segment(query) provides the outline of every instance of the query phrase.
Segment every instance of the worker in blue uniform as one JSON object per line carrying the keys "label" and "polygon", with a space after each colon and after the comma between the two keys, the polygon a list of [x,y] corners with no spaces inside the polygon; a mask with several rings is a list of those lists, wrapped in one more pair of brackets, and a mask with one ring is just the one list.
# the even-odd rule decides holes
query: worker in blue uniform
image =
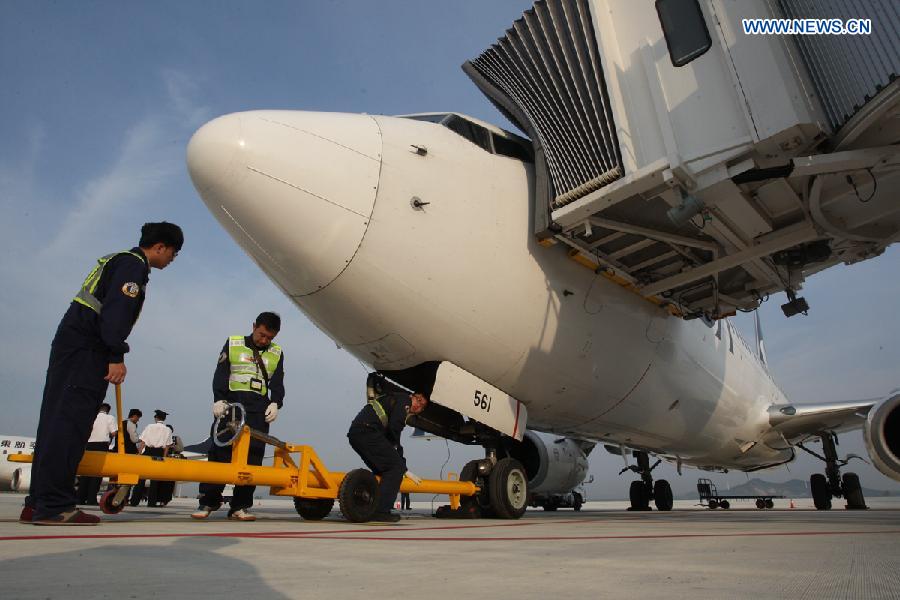
{"label": "worker in blue uniform", "polygon": [[421,483],[421,479],[407,469],[401,442],[401,434],[408,416],[420,414],[427,406],[428,400],[421,392],[410,393],[402,391],[382,391],[377,387],[370,384],[367,403],[354,419],[347,434],[350,444],[371,471],[380,477],[376,510],[371,520],[383,522],[398,522],[401,516],[391,511],[400,488],[404,474],[415,483]]}
{"label": "worker in blue uniform", "polygon": [[100,521],[98,517],[77,510],[74,484],[77,467],[83,455],[97,411],[104,399],[109,383],[121,384],[127,376],[124,355],[130,350],[126,340],[141,311],[151,268],[163,269],[172,262],[182,247],[184,239],[181,229],[172,223],[144,223],[138,247],[101,257],[87,277],[62,319],[52,342],[33,458],[31,487],[19,521],[43,525],[93,525]]}
{"label": "worker in blue uniform", "polygon": [[[280,330],[281,322],[279,315],[272,312],[263,312],[256,318],[249,336],[237,335],[228,338],[220,354],[213,379],[213,415],[216,419],[225,415],[231,403],[240,403],[245,408],[246,426],[268,434],[270,424],[276,419],[284,398],[284,360],[281,347],[273,341]],[[234,487],[228,518],[240,521],[253,521],[257,518],[249,510],[253,505],[254,486],[238,486]],[[198,508],[190,517],[203,520],[221,506],[224,485],[201,483],[199,489],[201,495]],[[251,439],[248,455],[248,464],[261,466],[265,450],[265,442]],[[232,447],[212,445],[207,460],[215,462],[231,462]],[[220,424],[220,432],[225,425],[224,419]],[[210,435],[218,435],[219,431],[212,431]]]}

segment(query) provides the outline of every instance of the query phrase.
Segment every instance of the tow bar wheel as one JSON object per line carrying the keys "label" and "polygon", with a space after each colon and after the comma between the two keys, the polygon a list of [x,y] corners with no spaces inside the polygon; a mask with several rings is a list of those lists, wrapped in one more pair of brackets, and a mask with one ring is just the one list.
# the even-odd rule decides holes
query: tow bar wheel
{"label": "tow bar wheel", "polygon": [[125,490],[122,498],[118,499],[116,497],[120,489],[121,488],[113,488],[105,492],[101,497],[99,504],[103,513],[108,514],[117,514],[123,511],[127,503],[128,495],[129,490]]}
{"label": "tow bar wheel", "polygon": [[488,494],[491,508],[499,518],[518,519],[523,515],[527,507],[527,500],[528,496],[527,485],[528,479],[523,465],[517,460],[510,458],[503,458],[497,462],[491,471],[488,480]]}
{"label": "tow bar wheel", "polygon": [[294,504],[296,510],[301,517],[306,520],[323,520],[331,511],[334,504],[334,499],[317,499],[294,497]]}
{"label": "tow bar wheel", "polygon": [[376,511],[378,498],[378,483],[373,473],[365,469],[357,469],[347,473],[342,480],[338,493],[338,499],[341,512],[346,520],[357,523],[369,521]]}

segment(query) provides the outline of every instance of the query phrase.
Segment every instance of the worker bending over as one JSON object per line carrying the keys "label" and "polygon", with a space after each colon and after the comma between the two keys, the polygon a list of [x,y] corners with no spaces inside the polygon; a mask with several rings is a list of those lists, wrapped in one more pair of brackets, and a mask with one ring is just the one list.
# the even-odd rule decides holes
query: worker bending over
{"label": "worker bending over", "polygon": [[354,419],[347,434],[351,445],[370,470],[381,477],[376,511],[371,520],[385,522],[396,522],[400,520],[400,516],[391,510],[400,488],[404,473],[415,483],[420,483],[421,479],[407,469],[401,442],[401,434],[408,416],[420,414],[426,407],[428,400],[422,393],[416,392],[411,394],[401,391],[382,393],[372,393],[373,386],[369,386],[369,401]]}
{"label": "worker bending over", "polygon": [[[220,354],[213,381],[213,414],[215,418],[224,416],[230,403],[241,403],[246,412],[246,426],[268,434],[270,424],[275,420],[284,400],[284,384],[283,355],[280,347],[273,342],[280,329],[280,317],[272,312],[263,312],[255,319],[250,336],[235,335],[228,338]],[[235,485],[227,518],[243,521],[253,521],[257,517],[248,511],[252,506],[255,487]],[[201,495],[198,508],[191,516],[196,519],[204,519],[221,506],[224,485],[203,483],[198,487]],[[248,465],[261,465],[264,455],[265,443],[251,438],[248,456]],[[214,462],[231,462],[232,446],[220,447],[213,444],[207,459]],[[211,434],[216,435],[226,426],[224,419],[220,425],[220,430]]]}

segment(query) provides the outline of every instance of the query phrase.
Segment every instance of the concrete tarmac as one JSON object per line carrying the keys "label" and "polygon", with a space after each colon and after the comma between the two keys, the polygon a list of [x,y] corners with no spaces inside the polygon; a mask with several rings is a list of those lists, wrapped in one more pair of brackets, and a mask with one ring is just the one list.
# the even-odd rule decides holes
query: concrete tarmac
{"label": "concrete tarmac", "polygon": [[430,503],[414,503],[414,509],[397,525],[355,524],[342,521],[337,507],[323,522],[301,521],[289,500],[266,497],[254,511],[260,520],[250,523],[227,521],[223,509],[204,522],[188,518],[197,502],[178,498],[166,508],[130,508],[95,527],[40,527],[17,523],[22,495],[0,494],[0,597],[13,599],[150,598],[282,599],[403,598],[579,599],[594,598],[740,598],[855,599],[900,598],[900,501],[872,498],[868,511],[815,511],[805,499],[789,510],[786,501],[776,501],[776,510],[760,511],[741,503],[727,511],[698,509],[693,502],[678,501],[673,512],[630,513],[621,502],[590,502],[579,512],[529,510],[521,520],[436,520],[430,516]]}

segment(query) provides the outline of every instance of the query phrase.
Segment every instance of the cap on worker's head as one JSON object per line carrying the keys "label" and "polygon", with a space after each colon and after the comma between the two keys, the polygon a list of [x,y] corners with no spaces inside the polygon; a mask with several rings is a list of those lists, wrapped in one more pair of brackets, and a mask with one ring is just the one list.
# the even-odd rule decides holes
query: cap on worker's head
{"label": "cap on worker's head", "polygon": [[140,417],[142,416],[142,411],[138,409],[130,409],[128,416],[128,418],[135,416]]}
{"label": "cap on worker's head", "polygon": [[168,413],[164,411],[156,409],[154,413],[156,419],[161,420],[159,421],[164,421],[168,415]]}

